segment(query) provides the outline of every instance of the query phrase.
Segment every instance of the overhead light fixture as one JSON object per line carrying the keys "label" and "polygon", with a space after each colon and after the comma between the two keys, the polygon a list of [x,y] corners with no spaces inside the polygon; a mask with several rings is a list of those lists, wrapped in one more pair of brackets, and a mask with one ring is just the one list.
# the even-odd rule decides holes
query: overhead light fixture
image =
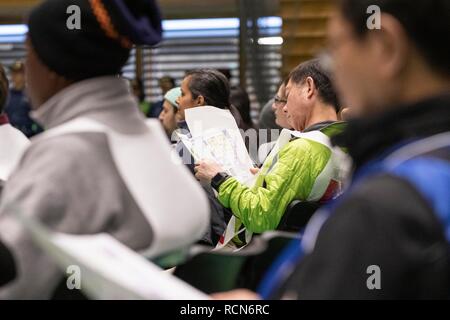
{"label": "overhead light fixture", "polygon": [[22,24],[18,24],[16,25],[0,25],[0,36],[21,36],[25,35],[28,31],[28,27],[26,25]]}
{"label": "overhead light fixture", "polygon": [[261,45],[282,45],[284,41],[282,37],[263,37],[258,39],[258,44]]}

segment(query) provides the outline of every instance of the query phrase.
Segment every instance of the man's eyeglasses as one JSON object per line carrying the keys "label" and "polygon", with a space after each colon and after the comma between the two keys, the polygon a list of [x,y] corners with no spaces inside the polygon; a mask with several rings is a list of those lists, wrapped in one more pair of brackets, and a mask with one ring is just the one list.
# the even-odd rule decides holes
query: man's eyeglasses
{"label": "man's eyeglasses", "polygon": [[274,99],[274,103],[278,105],[285,104],[287,103],[287,100],[285,99],[279,98],[281,97],[276,96]]}

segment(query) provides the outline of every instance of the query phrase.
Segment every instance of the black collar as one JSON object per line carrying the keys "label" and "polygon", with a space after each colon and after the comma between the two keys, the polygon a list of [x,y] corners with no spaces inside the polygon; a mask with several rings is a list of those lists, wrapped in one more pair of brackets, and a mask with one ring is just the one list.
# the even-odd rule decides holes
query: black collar
{"label": "black collar", "polygon": [[394,111],[385,113],[375,118],[362,119],[350,121],[345,131],[332,139],[334,144],[347,149],[357,168],[380,155],[396,145],[409,140],[426,137],[448,131],[450,131],[450,92],[442,95],[421,101],[417,103],[395,108]]}
{"label": "black collar", "polygon": [[322,121],[324,122],[317,123],[309,127],[302,131],[304,132],[319,131],[324,128],[337,122],[335,121]]}

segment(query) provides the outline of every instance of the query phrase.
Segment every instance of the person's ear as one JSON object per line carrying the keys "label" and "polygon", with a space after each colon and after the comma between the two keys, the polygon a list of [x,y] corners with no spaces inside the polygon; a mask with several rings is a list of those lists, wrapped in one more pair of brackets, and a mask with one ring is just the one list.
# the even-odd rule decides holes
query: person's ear
{"label": "person's ear", "polygon": [[50,71],[49,76],[55,87],[56,89],[57,87],[58,91],[63,89],[67,87],[73,83],[73,81],[69,80],[64,77],[63,77],[52,71]]}
{"label": "person's ear", "polygon": [[47,81],[52,83],[56,85],[58,85],[64,81],[64,77],[63,77],[59,75],[55,72],[46,67],[45,66],[46,76]]}
{"label": "person's ear", "polygon": [[311,78],[313,77],[307,77],[305,81],[305,85],[306,97],[308,100],[312,98],[313,97],[316,90],[315,84],[313,79]]}
{"label": "person's ear", "polygon": [[196,106],[204,106],[205,104],[205,100],[203,96],[201,95],[199,95],[195,100]]}
{"label": "person's ear", "polygon": [[380,75],[384,78],[389,79],[401,73],[408,62],[411,46],[406,33],[400,22],[390,14],[383,13],[381,16],[382,25],[380,30],[375,30],[369,31],[369,38],[372,43],[372,50],[375,50],[376,56],[378,63]]}

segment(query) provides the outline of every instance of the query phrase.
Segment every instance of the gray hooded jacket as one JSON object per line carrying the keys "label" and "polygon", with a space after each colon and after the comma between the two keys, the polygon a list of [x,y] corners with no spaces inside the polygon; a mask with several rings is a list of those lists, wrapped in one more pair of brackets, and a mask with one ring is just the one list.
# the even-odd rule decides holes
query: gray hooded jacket
{"label": "gray hooded jacket", "polygon": [[[6,245],[14,256],[18,276],[10,283],[0,288],[0,299],[47,299],[61,280],[62,272],[33,242],[28,233],[9,212],[12,206],[19,208],[22,214],[31,216],[40,221],[52,230],[72,234],[92,234],[106,232],[134,250],[142,250],[148,248],[154,236],[154,232],[128,190],[118,172],[110,151],[106,135],[100,132],[71,133],[41,141],[34,141],[9,179],[1,195],[0,214],[0,241]],[[129,92],[127,81],[114,77],[102,77],[79,82],[61,91],[34,112],[33,117],[47,129],[53,128],[76,118],[83,117],[95,120],[118,132],[126,134],[139,134],[148,129],[134,98]]]}

